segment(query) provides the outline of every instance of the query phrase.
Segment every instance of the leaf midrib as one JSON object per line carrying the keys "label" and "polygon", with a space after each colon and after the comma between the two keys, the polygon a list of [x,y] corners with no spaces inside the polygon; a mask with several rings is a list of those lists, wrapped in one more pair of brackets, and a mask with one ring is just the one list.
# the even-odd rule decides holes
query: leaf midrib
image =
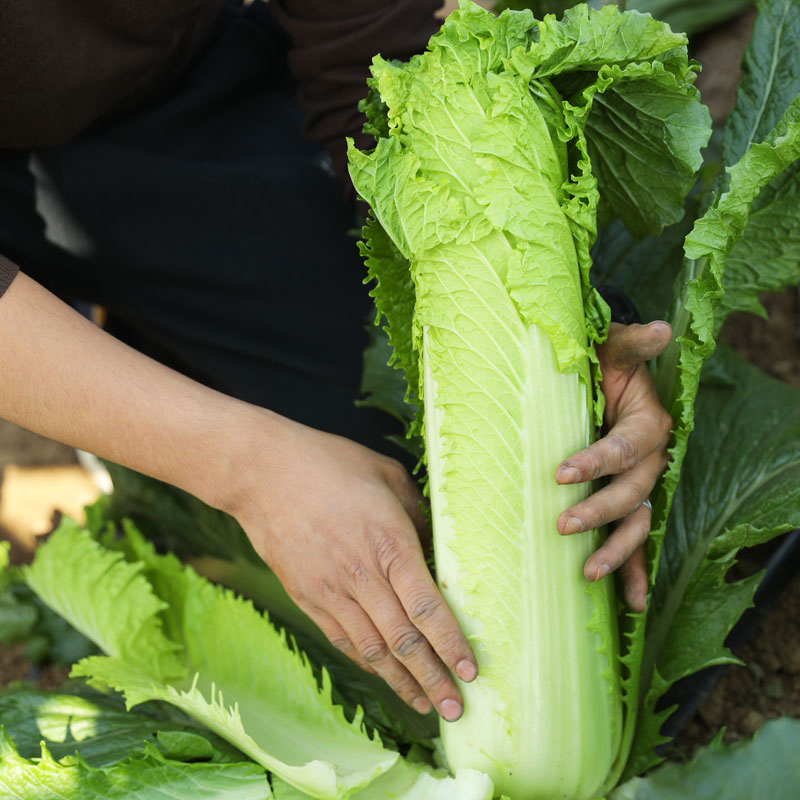
{"label": "leaf midrib", "polygon": [[[655,652],[655,656],[648,657],[647,652],[642,662],[649,662],[655,665],[659,660],[661,648],[692,578],[695,574],[707,552],[709,544],[718,535],[722,528],[744,501],[758,489],[787,469],[798,466],[800,461],[790,461],[778,468],[762,475],[762,479],[752,486],[733,503],[728,505],[713,528],[714,535],[710,537],[698,537],[695,541],[695,546],[688,548],[687,554],[669,591],[669,598],[654,622],[654,626],[648,633],[645,648],[651,654]],[[700,542],[706,542],[705,546],[700,546]]]}
{"label": "leaf midrib", "polygon": [[789,12],[790,0],[785,0],[782,15],[776,30],[775,44],[773,48],[772,59],[768,78],[765,90],[762,96],[762,103],[747,139],[747,147],[751,145],[759,125],[763,117],[767,104],[772,93],[778,61],[778,56],[780,49],[786,20]]}

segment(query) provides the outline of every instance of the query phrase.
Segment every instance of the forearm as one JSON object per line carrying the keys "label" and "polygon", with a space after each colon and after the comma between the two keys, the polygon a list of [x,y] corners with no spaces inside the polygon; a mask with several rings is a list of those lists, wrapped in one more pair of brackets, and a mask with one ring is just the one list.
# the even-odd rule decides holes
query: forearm
{"label": "forearm", "polygon": [[254,429],[267,438],[290,424],[285,419],[209,389],[140,354],[99,329],[24,274],[19,274],[0,300],[0,417],[62,442],[89,451],[185,489],[219,508],[235,502],[225,492],[237,483],[232,479],[251,446]]}

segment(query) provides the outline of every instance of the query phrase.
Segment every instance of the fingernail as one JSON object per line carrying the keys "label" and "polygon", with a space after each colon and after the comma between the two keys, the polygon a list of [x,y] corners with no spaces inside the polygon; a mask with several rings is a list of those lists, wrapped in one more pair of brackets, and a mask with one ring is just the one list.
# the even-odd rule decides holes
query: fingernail
{"label": "fingernail", "polygon": [[596,568],[595,581],[599,580],[609,574],[611,570],[609,565],[605,563],[600,565]]}
{"label": "fingernail", "polygon": [[429,700],[425,697],[418,697],[412,702],[412,706],[418,713],[422,714],[426,714],[430,712],[432,705]]}
{"label": "fingernail", "polygon": [[580,477],[580,473],[577,468],[569,466],[560,467],[558,474],[559,481],[562,483],[574,483],[579,482]]}
{"label": "fingernail", "polygon": [[463,712],[463,707],[457,701],[450,699],[445,699],[440,706],[440,711],[441,715],[446,721],[451,722],[455,721],[460,718]]}
{"label": "fingernail", "polygon": [[475,664],[467,659],[462,659],[456,666],[455,670],[458,677],[467,682],[473,681],[477,675],[477,668]]}
{"label": "fingernail", "polygon": [[568,518],[564,526],[563,533],[565,535],[573,534],[583,530],[583,522],[578,518],[573,516]]}

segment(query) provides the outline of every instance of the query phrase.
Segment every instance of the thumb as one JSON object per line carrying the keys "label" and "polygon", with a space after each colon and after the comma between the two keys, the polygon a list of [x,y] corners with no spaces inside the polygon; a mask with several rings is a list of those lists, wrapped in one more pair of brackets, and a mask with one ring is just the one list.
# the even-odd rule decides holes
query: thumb
{"label": "thumb", "polygon": [[608,340],[602,347],[602,362],[606,365],[621,371],[628,370],[661,354],[672,339],[672,329],[669,323],[658,320],[645,325],[639,324],[624,325],[617,323],[611,323]]}

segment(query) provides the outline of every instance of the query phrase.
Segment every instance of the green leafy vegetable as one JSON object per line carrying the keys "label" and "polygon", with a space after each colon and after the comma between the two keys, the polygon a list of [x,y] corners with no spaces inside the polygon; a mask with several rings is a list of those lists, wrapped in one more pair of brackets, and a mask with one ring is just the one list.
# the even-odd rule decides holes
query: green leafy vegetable
{"label": "green leafy vegetable", "polygon": [[8,800],[50,800],[67,797],[71,800],[172,800],[179,797],[191,797],[196,800],[271,800],[272,794],[263,769],[252,763],[228,764],[186,764],[164,758],[153,745],[147,745],[124,760],[102,768],[91,767],[79,757],[57,762],[43,746],[40,759],[28,760],[19,756],[11,740],[0,725],[0,795]]}
{"label": "green leafy vegetable", "polygon": [[[457,770],[454,777],[448,776],[445,770],[434,770],[423,765],[411,764],[401,759],[393,768],[364,789],[352,796],[352,800],[440,800],[451,797],[460,800],[491,800],[493,793],[492,784],[487,775],[470,769]],[[301,800],[307,796],[277,778],[272,782],[276,800]]]}
{"label": "green leafy vegetable", "polygon": [[[173,487],[117,465],[109,464],[114,484],[114,493],[109,502],[98,503],[94,513],[93,530],[101,536],[109,523],[121,524],[125,518],[135,518],[137,527],[161,549],[173,551],[189,562],[202,575],[252,600],[257,608],[268,611],[273,623],[279,625],[309,658],[319,681],[323,665],[331,677],[333,702],[342,706],[351,721],[361,706],[367,728],[378,731],[385,742],[429,740],[436,735],[437,725],[433,714],[420,715],[401,700],[380,677],[366,672],[333,646],[315,624],[290,598],[275,575],[256,554],[238,523],[230,516]],[[127,541],[107,542],[110,547],[119,547],[134,560],[138,558]],[[396,385],[396,404],[402,404],[405,388]],[[388,356],[383,361],[385,372],[402,377],[385,367]]]}
{"label": "green leafy vegetable", "polygon": [[724,798],[728,800],[751,800],[758,797],[767,797],[771,800],[795,800],[800,782],[800,760],[796,757],[800,749],[800,721],[786,718],[766,723],[753,740],[729,747],[723,746],[711,747],[686,765],[667,764],[652,773],[646,778],[634,778],[611,794],[610,800],[703,800],[707,798]]}
{"label": "green leafy vegetable", "polygon": [[[655,18],[668,23],[673,30],[692,34],[715,26],[752,6],[754,0],[711,0],[707,2],[698,2],[698,0],[619,0],[619,5],[627,9],[651,14]],[[578,4],[579,0],[500,0],[494,6],[495,10],[531,8],[538,17],[547,13],[561,14],[566,9]],[[603,0],[590,0],[589,5],[598,6],[603,4]]]}
{"label": "green leafy vegetable", "polygon": [[[29,759],[39,756],[42,741],[56,760],[79,752],[82,759],[94,767],[107,766],[123,759],[146,740],[154,741],[170,758],[177,759],[177,736],[196,736],[197,724],[189,718],[182,719],[171,707],[152,703],[139,706],[135,711],[126,711],[123,704],[114,696],[106,696],[81,688],[81,695],[23,688],[4,692],[0,697],[0,719],[7,733],[13,740],[20,755]],[[244,756],[204,728],[202,738],[214,761],[243,761]]]}
{"label": "green leafy vegetable", "polygon": [[[100,645],[108,655],[83,659],[73,670],[73,675],[88,677],[94,686],[124,691],[128,708],[148,700],[161,700],[179,707],[265,767],[317,798],[333,798],[367,784],[391,766],[398,756],[364,733],[358,717],[348,724],[340,708],[331,704],[327,672],[319,688],[306,660],[288,648],[285,639],[248,603],[212,585],[171,557],[158,557],[139,540],[142,562],[125,563],[121,554],[107,551],[69,520],[38,551],[33,565],[26,572],[27,580],[42,598]],[[154,586],[169,602],[157,597]],[[128,535],[136,539],[136,532],[130,528]],[[103,600],[114,596],[113,605]]]}
{"label": "green leafy vegetable", "polygon": [[[464,688],[466,713],[441,731],[450,767],[476,767],[490,774],[498,790],[520,797],[536,794],[590,797],[598,790],[616,756],[622,723],[617,689],[615,613],[609,582],[585,584],[581,566],[597,542],[597,535],[563,540],[555,533],[558,512],[585,496],[585,487],[556,487],[552,476],[559,461],[587,444],[602,406],[592,407],[592,343],[603,338],[606,312],[588,286],[589,250],[595,235],[595,214],[600,195],[633,228],[662,225],[679,217],[709,132],[707,112],[699,106],[682,38],[648,17],[578,8],[537,23],[526,13],[492,16],[464,3],[432,40],[427,53],[402,66],[375,59],[372,87],[383,103],[387,124],[377,124],[372,96],[371,127],[380,135],[373,153],[349,150],[353,182],[374,213],[364,249],[376,286],[373,292],[405,375],[420,382],[408,395],[422,397],[438,579],[445,595],[476,650],[481,677]],[[625,121],[631,162],[620,161],[615,150],[599,158],[600,190],[590,168],[588,137],[614,117]],[[657,182],[664,204],[626,201],[649,195]],[[656,87],[664,100],[662,117],[650,97]]]}

